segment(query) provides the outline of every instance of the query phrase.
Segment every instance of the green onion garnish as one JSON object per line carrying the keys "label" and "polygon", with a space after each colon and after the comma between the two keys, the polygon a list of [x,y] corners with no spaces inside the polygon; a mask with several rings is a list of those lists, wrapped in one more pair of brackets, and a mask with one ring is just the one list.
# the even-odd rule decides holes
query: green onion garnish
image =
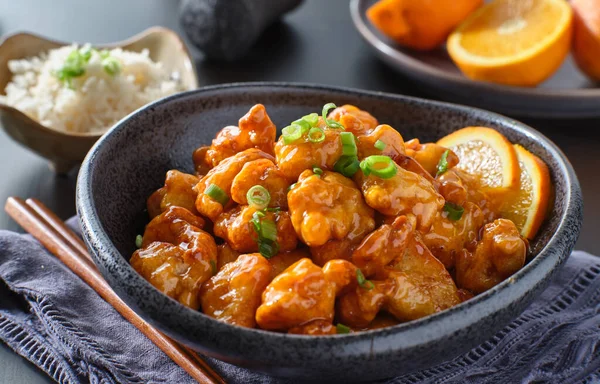
{"label": "green onion garnish", "polygon": [[460,206],[450,202],[446,202],[443,208],[444,211],[448,213],[447,217],[451,220],[455,221],[460,220],[464,212],[464,208]]}
{"label": "green onion garnish", "polygon": [[215,260],[210,260],[210,264],[212,273],[213,276],[217,274],[218,270],[217,271],[217,266]]}
{"label": "green onion garnish", "polygon": [[82,54],[81,50],[73,50],[67,57],[61,68],[56,71],[55,76],[61,81],[65,83],[70,87],[72,86],[72,79],[84,75],[85,71],[85,66],[89,59],[88,55],[86,51]]}
{"label": "green onion garnish", "polygon": [[396,175],[397,171],[396,165],[392,159],[387,156],[377,155],[373,155],[361,160],[360,167],[365,175],[366,176],[372,174],[381,178],[386,179],[390,178]]}
{"label": "green onion garnish", "polygon": [[325,133],[322,129],[314,127],[309,130],[308,135],[308,140],[312,143],[319,143],[324,141],[325,139]]}
{"label": "green onion garnish", "polygon": [[304,135],[304,133],[308,132],[310,128],[307,123],[303,125],[292,123],[291,125],[286,127],[282,129],[282,136],[286,145],[290,144],[299,139]]}
{"label": "green onion garnish", "polygon": [[317,113],[312,113],[308,115],[302,117],[302,121],[303,120],[307,122],[312,126],[314,127],[315,126],[318,124],[318,117],[319,117]]}
{"label": "green onion garnish", "polygon": [[353,133],[349,132],[342,132],[340,133],[340,137],[342,144],[342,152],[344,156],[356,156],[357,154],[357,147]]}
{"label": "green onion garnish", "polygon": [[269,191],[264,187],[259,185],[255,185],[249,189],[246,195],[248,204],[253,206],[259,209],[264,209],[269,205],[271,197]]}
{"label": "green onion garnish", "polygon": [[333,120],[331,120],[327,119],[327,116],[330,109],[334,109],[338,107],[333,103],[328,103],[326,104],[325,104],[322,110],[322,117],[326,124],[331,128],[338,128],[345,129],[343,125]]}
{"label": "green onion garnish", "polygon": [[276,255],[279,250],[279,246],[276,241],[277,235],[277,230],[276,223],[271,220],[263,220],[265,213],[258,211],[253,214],[253,218],[249,221],[252,223],[254,229],[258,236],[257,242],[260,254],[268,259]]}
{"label": "green onion garnish", "polygon": [[337,334],[347,334],[351,332],[351,329],[347,326],[341,323],[338,323],[336,326],[336,330]]}
{"label": "green onion garnish", "polygon": [[290,191],[295,187],[297,183],[295,183],[291,184],[288,188],[288,192]]}
{"label": "green onion garnish", "polygon": [[357,281],[360,287],[367,290],[371,290],[375,287],[372,281],[366,279],[364,275],[360,269],[356,270]]}
{"label": "green onion garnish", "polygon": [[135,242],[135,244],[138,249],[142,247],[143,237],[143,236],[138,234],[136,237]]}
{"label": "green onion garnish", "polygon": [[448,163],[447,158],[450,150],[446,150],[442,155],[437,165],[437,170],[436,177],[444,173],[448,170]]}
{"label": "green onion garnish", "polygon": [[225,193],[225,191],[215,184],[210,184],[206,189],[204,193],[204,194],[209,196],[212,199],[219,203],[223,206],[225,206],[229,200],[229,196]]}
{"label": "green onion garnish", "polygon": [[281,210],[281,208],[279,207],[271,207],[264,209],[269,212],[280,212]]}
{"label": "green onion garnish", "polygon": [[382,141],[381,140],[377,140],[374,144],[374,147],[379,150],[382,151],[386,148],[386,144]]}
{"label": "green onion garnish", "polygon": [[323,174],[323,170],[321,168],[315,167],[313,169],[313,173],[320,176],[321,175]]}
{"label": "green onion garnish", "polygon": [[121,65],[119,61],[115,58],[111,56],[107,56],[109,57],[103,58],[101,63],[105,72],[112,76],[116,75],[117,74],[121,71]]}
{"label": "green onion garnish", "polygon": [[440,175],[444,173],[448,170],[448,163],[447,158],[449,154],[450,150],[446,150],[442,155],[438,163],[437,168],[437,172],[436,176]]}
{"label": "green onion garnish", "polygon": [[356,172],[360,169],[360,163],[356,156],[341,156],[338,160],[334,165],[334,170],[339,173],[347,177],[352,178]]}

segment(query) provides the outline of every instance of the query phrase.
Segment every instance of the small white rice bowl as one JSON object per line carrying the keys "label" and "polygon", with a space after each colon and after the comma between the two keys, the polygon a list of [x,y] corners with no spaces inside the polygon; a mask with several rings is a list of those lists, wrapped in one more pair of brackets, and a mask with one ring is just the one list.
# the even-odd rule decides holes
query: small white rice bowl
{"label": "small white rice bowl", "polygon": [[35,57],[9,61],[8,66],[13,75],[5,90],[6,95],[0,95],[0,101],[21,111],[44,126],[57,130],[72,133],[87,133],[96,134],[104,132],[120,119],[144,105],[158,99],[184,90],[180,83],[178,74],[166,71],[161,64],[151,60],[147,50],[140,52],[125,51],[120,48],[109,50],[111,56],[120,62],[121,71],[115,75],[110,75],[102,67],[100,54],[95,50],[85,68],[85,72],[82,76],[73,78],[70,87],[56,77],[56,71],[60,69],[71,52],[79,47],[75,45],[52,50]]}

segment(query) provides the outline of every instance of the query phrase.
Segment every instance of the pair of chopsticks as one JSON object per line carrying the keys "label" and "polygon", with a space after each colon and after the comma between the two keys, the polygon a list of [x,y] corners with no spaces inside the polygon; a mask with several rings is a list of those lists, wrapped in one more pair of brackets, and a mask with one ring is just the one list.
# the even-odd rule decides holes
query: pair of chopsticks
{"label": "pair of chopsticks", "polygon": [[92,288],[107,302],[112,306],[127,320],[137,328],[167,355],[193,378],[201,384],[225,384],[224,380],[194,351],[175,342],[146,322],[122,301],[102,277],[93,262],[82,240],[61,220],[51,211],[40,202],[34,199],[23,200],[16,197],[8,197],[5,207],[6,212],[20,225],[43,245],[73,272]]}

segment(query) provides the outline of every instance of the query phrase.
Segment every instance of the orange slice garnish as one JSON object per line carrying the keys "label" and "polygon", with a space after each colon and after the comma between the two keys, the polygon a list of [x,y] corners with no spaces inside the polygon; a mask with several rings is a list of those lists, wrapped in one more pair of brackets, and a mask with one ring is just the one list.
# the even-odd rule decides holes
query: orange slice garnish
{"label": "orange slice garnish", "polygon": [[517,155],[514,147],[504,136],[494,129],[483,127],[467,127],[454,132],[440,139],[437,144],[450,149],[461,159],[456,167],[478,178],[482,186],[489,190],[502,190],[506,189],[517,190],[519,186],[520,170]]}
{"label": "orange slice garnish", "polygon": [[506,203],[501,206],[500,211],[501,216],[514,222],[523,237],[530,239],[534,238],[546,215],[550,199],[551,191],[550,177],[548,169],[545,163],[537,157],[519,145],[515,145],[521,171],[520,178],[520,187],[517,192],[509,195],[505,198]]}

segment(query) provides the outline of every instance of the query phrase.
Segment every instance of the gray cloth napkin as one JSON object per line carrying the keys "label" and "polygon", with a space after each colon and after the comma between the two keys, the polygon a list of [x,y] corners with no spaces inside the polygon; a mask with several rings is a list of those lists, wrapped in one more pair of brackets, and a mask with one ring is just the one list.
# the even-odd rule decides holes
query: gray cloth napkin
{"label": "gray cloth napkin", "polygon": [[[0,298],[0,339],[60,383],[193,383],[192,379],[84,283],[30,236],[0,230]],[[575,251],[547,290],[519,317],[489,340],[462,356],[423,371],[383,381],[390,384],[413,383],[600,383],[600,259],[585,253]],[[289,383],[293,382],[261,375],[214,359],[206,359],[230,383]],[[77,230],[76,222],[72,219],[69,224]]]}

